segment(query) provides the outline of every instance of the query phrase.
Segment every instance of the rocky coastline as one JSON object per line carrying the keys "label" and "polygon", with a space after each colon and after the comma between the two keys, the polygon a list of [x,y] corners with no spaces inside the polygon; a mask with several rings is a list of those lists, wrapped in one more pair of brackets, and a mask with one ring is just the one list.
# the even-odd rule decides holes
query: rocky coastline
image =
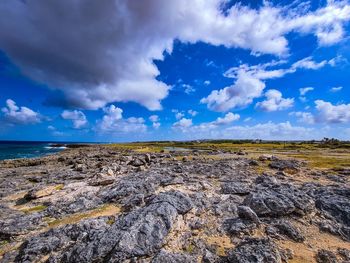
{"label": "rocky coastline", "polygon": [[[268,155],[253,156],[244,152],[202,151],[151,152],[147,153],[130,150],[121,150],[105,145],[68,148],[57,154],[40,158],[0,161],[0,262],[200,262],[277,262],[350,262],[350,190],[349,183],[350,169],[328,170],[311,169],[304,161]],[[260,167],[267,167],[263,172]]]}

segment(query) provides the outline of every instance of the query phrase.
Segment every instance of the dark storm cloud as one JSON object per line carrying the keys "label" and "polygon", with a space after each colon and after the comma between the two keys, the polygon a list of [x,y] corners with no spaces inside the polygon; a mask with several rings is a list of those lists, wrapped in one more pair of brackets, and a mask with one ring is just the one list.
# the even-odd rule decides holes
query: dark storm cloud
{"label": "dark storm cloud", "polygon": [[326,7],[300,16],[286,14],[286,10],[266,5],[257,10],[235,5],[221,14],[222,0],[178,0],[174,1],[154,0],[39,0],[32,1],[0,0],[0,47],[22,71],[27,76],[54,89],[63,91],[69,105],[75,107],[93,109],[102,107],[107,103],[118,101],[133,101],[141,104],[151,110],[161,109],[160,101],[168,95],[169,86],[155,79],[159,72],[153,63],[153,59],[163,59],[163,52],[167,50],[171,52],[173,40],[177,38],[185,42],[203,41],[210,44],[249,49],[254,53],[266,53],[280,55],[288,53],[288,43],[284,35],[291,31],[316,34],[320,43],[329,45],[341,40],[343,36],[343,23],[350,19],[350,11],[346,1],[335,3],[330,1]]}

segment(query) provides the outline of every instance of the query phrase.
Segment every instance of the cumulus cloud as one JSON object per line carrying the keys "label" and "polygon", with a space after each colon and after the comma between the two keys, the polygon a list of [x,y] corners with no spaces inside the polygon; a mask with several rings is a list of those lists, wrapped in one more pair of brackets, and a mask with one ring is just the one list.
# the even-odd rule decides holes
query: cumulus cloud
{"label": "cumulus cloud", "polygon": [[318,112],[317,116],[315,117],[317,122],[334,123],[349,123],[350,121],[350,104],[344,104],[334,105],[329,102],[326,102],[322,100],[316,100],[315,102],[316,108]]}
{"label": "cumulus cloud", "polygon": [[158,129],[161,125],[159,122],[155,122],[153,123],[152,124],[152,125],[154,129]]}
{"label": "cumulus cloud", "polygon": [[175,114],[175,118],[178,120],[184,117],[184,113],[180,112],[178,112]]}
{"label": "cumulus cloud", "polygon": [[192,109],[188,110],[188,114],[189,114],[194,117],[195,116],[199,113],[198,112],[194,110],[190,110]]}
{"label": "cumulus cloud", "polygon": [[337,86],[339,87],[333,87],[329,90],[334,93],[342,90],[344,88],[341,86]]}
{"label": "cumulus cloud", "polygon": [[[307,57],[292,64],[289,68],[271,69],[270,68],[282,65],[286,61],[273,61],[268,63],[255,65],[250,66],[246,64],[241,65],[238,67],[232,67],[224,73],[224,77],[236,79],[235,80],[234,84],[219,90],[214,90],[206,97],[201,99],[200,103],[207,104],[208,109],[222,112],[227,111],[233,108],[241,108],[250,105],[255,98],[261,97],[266,86],[265,80],[283,77],[284,75],[293,73],[300,69],[316,70],[328,64],[329,61],[325,60],[321,62],[314,62],[311,57]],[[286,104],[291,101],[282,101]]]}
{"label": "cumulus cloud", "polygon": [[157,115],[151,115],[149,118],[150,121],[153,122],[158,122],[159,120],[159,116]]}
{"label": "cumulus cloud", "polygon": [[234,121],[238,120],[240,119],[240,115],[239,114],[235,114],[230,112],[226,114],[223,118],[219,117],[212,123],[215,125],[225,125],[233,122]]}
{"label": "cumulus cloud", "polygon": [[237,69],[237,79],[235,83],[231,86],[226,87],[220,90],[213,90],[208,97],[202,98],[200,102],[207,105],[209,109],[222,112],[227,111],[233,108],[244,107],[252,103],[254,98],[260,97],[265,87],[265,83],[259,79],[255,77],[249,72],[243,69]]}
{"label": "cumulus cloud", "polygon": [[306,88],[301,88],[300,87],[299,92],[301,96],[305,96],[306,94],[307,93],[314,90],[314,88],[312,87],[304,87]]}
{"label": "cumulus cloud", "polygon": [[313,128],[308,128],[300,126],[294,126],[289,122],[275,123],[271,122],[267,122],[249,126],[250,125],[243,126],[237,125],[224,128],[216,126],[209,129],[206,127],[201,129],[201,125],[198,125],[189,129],[182,129],[183,135],[188,139],[255,139],[278,140],[289,140],[292,138],[296,140],[299,139],[313,139],[317,136]]}
{"label": "cumulus cloud", "polygon": [[308,112],[304,112],[298,111],[300,112],[292,112],[288,115],[292,116],[296,116],[298,118],[298,122],[309,124],[313,124],[315,123],[315,119],[312,113]]}
{"label": "cumulus cloud", "polygon": [[131,133],[144,132],[148,129],[144,123],[145,121],[142,117],[136,118],[138,117],[123,118],[122,114],[123,110],[119,108],[114,105],[110,105],[109,107],[102,108],[105,114],[102,119],[97,121],[97,126],[96,128],[98,132],[103,133],[117,134],[118,133]]}
{"label": "cumulus cloud", "polygon": [[285,110],[286,109],[293,107],[294,103],[294,99],[292,98],[286,98],[286,99],[282,97],[282,93],[280,91],[273,89],[269,89],[265,94],[266,100],[259,102],[256,104],[256,108],[260,109],[260,110],[268,112]]}
{"label": "cumulus cloud", "polygon": [[53,136],[65,136],[65,133],[62,132],[57,130],[56,127],[55,127],[51,125],[50,124],[47,128],[51,133]]}
{"label": "cumulus cloud", "polygon": [[160,120],[158,115],[151,115],[149,118],[149,119],[152,123],[153,128],[158,129],[160,126],[161,125],[159,121]]}
{"label": "cumulus cloud", "polygon": [[[156,78],[160,73],[152,60],[163,59],[164,50],[171,53],[174,39],[189,43],[201,41],[213,45],[223,45],[227,47],[237,47],[250,50],[254,53],[264,53],[283,55],[288,53],[288,42],[285,36],[290,32],[299,32],[303,34],[313,34],[318,38],[320,45],[331,45],[344,39],[344,25],[350,18],[350,7],[347,1],[329,1],[325,6],[312,11],[291,10],[266,4],[256,10],[237,3],[226,10],[222,11],[224,0],[196,0],[192,1],[182,0],[174,1],[152,0],[141,1],[135,0],[126,1],[108,0],[103,1],[87,0],[66,1],[44,0],[35,1],[3,0],[0,4],[0,47],[22,71],[25,75],[52,88],[63,91],[69,104],[80,108],[93,109],[103,107],[108,103],[118,101],[134,101],[152,110],[161,109],[161,100],[167,96],[170,87]],[[218,91],[212,97],[224,97],[226,105],[246,105],[255,95],[243,94],[244,100],[232,99],[233,89]],[[257,87],[252,93],[259,94],[262,84],[247,73],[240,73],[240,81]],[[313,66],[305,61],[302,66],[308,67]],[[241,89],[238,81],[236,89]]]}
{"label": "cumulus cloud", "polygon": [[350,123],[350,104],[345,104],[333,105],[332,103],[321,100],[315,100],[315,108],[316,112],[313,114],[309,112],[292,112],[291,115],[298,117],[300,122],[311,124],[318,123],[332,124],[341,123]]}
{"label": "cumulus cloud", "polygon": [[184,92],[187,94],[190,94],[195,92],[196,90],[194,87],[188,84],[183,84],[182,87],[184,88]]}
{"label": "cumulus cloud", "polygon": [[215,120],[210,122],[204,122],[197,125],[193,125],[192,119],[189,119],[183,118],[177,122],[174,123],[173,126],[174,129],[178,129],[185,133],[189,132],[190,133],[194,133],[198,132],[200,133],[203,131],[207,131],[205,132],[211,131],[216,129],[220,126],[224,126],[230,124],[235,121],[240,119],[240,115],[229,112],[223,117],[219,117]]}
{"label": "cumulus cloud", "polygon": [[192,120],[192,119],[183,118],[173,124],[174,129],[175,128],[179,128],[181,130],[185,130],[193,125]]}
{"label": "cumulus cloud", "polygon": [[3,112],[6,122],[7,122],[11,124],[20,124],[24,125],[29,124],[35,124],[41,122],[42,117],[39,113],[34,111],[29,108],[23,106],[19,108],[16,104],[16,102],[10,99],[6,99],[6,107],[2,108],[1,111]]}
{"label": "cumulus cloud", "polygon": [[74,110],[75,111],[64,110],[61,115],[62,118],[66,120],[71,120],[73,124],[73,128],[76,129],[80,129],[84,127],[88,124],[88,122],[85,115],[82,111]]}

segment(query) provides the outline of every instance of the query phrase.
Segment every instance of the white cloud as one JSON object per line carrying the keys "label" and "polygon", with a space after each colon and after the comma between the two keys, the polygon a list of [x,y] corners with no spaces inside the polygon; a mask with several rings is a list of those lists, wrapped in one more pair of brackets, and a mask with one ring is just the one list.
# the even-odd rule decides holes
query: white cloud
{"label": "white cloud", "polygon": [[252,120],[252,118],[250,117],[248,117],[244,119],[244,122],[248,122]]}
{"label": "white cloud", "polygon": [[339,87],[333,87],[329,90],[334,93],[342,90],[344,88],[341,86],[337,86]]}
{"label": "white cloud", "polygon": [[194,117],[195,116],[199,113],[198,112],[190,109],[189,111],[188,109],[188,114],[189,114]]}
{"label": "white cloud", "polygon": [[152,123],[153,128],[158,129],[160,126],[161,125],[159,121],[160,120],[158,115],[151,115],[149,118],[149,119]]}
{"label": "white cloud", "polygon": [[35,112],[29,108],[23,106],[21,107],[17,107],[16,102],[10,99],[6,99],[6,107],[2,108],[1,112],[2,111],[7,122],[11,124],[24,124],[22,125],[31,124],[35,124],[41,122],[41,117],[39,113]]}
{"label": "white cloud", "polygon": [[288,115],[292,116],[296,116],[298,118],[298,122],[309,124],[313,124],[315,123],[315,119],[313,115],[309,112],[302,112],[298,111],[300,112],[292,112]]}
{"label": "white cloud", "polygon": [[[284,75],[293,73],[300,69],[311,69],[315,70],[328,64],[328,61],[316,62],[311,59],[311,56],[293,63],[291,67],[287,68],[269,70],[268,68],[278,66],[285,63],[285,61],[273,61],[269,63],[261,64],[250,66],[246,64],[241,65],[238,67],[232,67],[224,73],[224,76],[228,78],[234,78],[235,80],[234,84],[219,90],[214,90],[206,97],[201,99],[201,103],[206,104],[210,110],[225,112],[233,108],[239,108],[244,107],[252,103],[255,98],[261,97],[266,86],[264,80],[265,80],[283,77]],[[285,104],[291,101],[283,101]]]}
{"label": "white cloud", "polygon": [[144,132],[148,129],[144,123],[146,121],[142,118],[132,117],[125,119],[122,117],[123,110],[113,105],[108,106],[110,107],[105,107],[103,110],[105,114],[101,120],[97,121],[97,131],[103,133],[131,133]]}
{"label": "white cloud", "polygon": [[173,124],[174,129],[175,128],[179,128],[181,130],[185,130],[193,125],[192,120],[192,119],[183,118]]}
{"label": "white cloud", "polygon": [[305,94],[307,93],[314,90],[314,88],[312,87],[306,87],[304,88],[300,88],[299,91],[301,96],[307,95]]}
{"label": "white cloud", "polygon": [[[222,12],[223,0],[166,1],[160,0],[134,1],[122,1],[108,0],[98,3],[94,0],[81,1],[77,0],[68,5],[63,1],[15,1],[0,1],[0,49],[4,51],[26,76],[52,87],[62,90],[71,106],[89,109],[95,109],[116,101],[134,101],[152,110],[161,109],[161,100],[167,96],[170,87],[163,82],[156,79],[160,72],[153,62],[156,58],[162,60],[164,51],[172,52],[174,38],[186,43],[194,43],[201,41],[212,45],[245,48],[255,54],[265,53],[279,55],[288,54],[288,42],[286,35],[291,32],[316,35],[321,46],[339,42],[345,37],[344,25],[350,18],[350,7],[347,1],[330,1],[324,6],[313,11],[305,10],[305,5],[301,4],[292,10],[267,3],[256,10],[238,3]],[[244,106],[255,97],[244,92],[242,100],[233,99],[232,90],[226,91],[216,91],[218,97],[222,97],[226,106]],[[251,74],[241,74],[240,79],[244,82],[253,82]],[[261,83],[250,84],[257,86],[252,93],[259,94]],[[303,67],[318,67],[304,61]],[[216,108],[220,107],[208,99],[208,102]],[[241,89],[239,81],[233,89]]]}
{"label": "white cloud", "polygon": [[292,98],[288,98],[286,99],[282,97],[282,93],[280,91],[273,89],[269,89],[265,94],[266,100],[259,102],[256,104],[256,108],[261,109],[259,110],[270,112],[275,111],[279,111],[287,109],[293,107],[294,103],[294,99]]}
{"label": "white cloud", "polygon": [[234,121],[238,120],[240,119],[240,115],[239,114],[235,114],[230,112],[226,114],[223,118],[219,117],[213,122],[212,123],[212,124],[217,125],[225,125],[233,122]]}
{"label": "white cloud", "polygon": [[66,110],[64,110],[61,115],[62,118],[66,120],[71,120],[73,124],[73,128],[76,129],[80,129],[84,127],[88,124],[88,122],[84,113],[80,111],[76,110],[72,111]]}
{"label": "white cloud", "polygon": [[204,80],[204,85],[208,86],[209,85],[212,83],[208,80],[206,80],[205,82]]}
{"label": "white cloud", "polygon": [[162,125],[158,122],[153,122],[155,123],[152,123],[153,128],[157,129]]}
{"label": "white cloud", "polygon": [[249,72],[248,72],[243,69],[237,70],[237,79],[235,83],[231,86],[226,87],[220,90],[213,90],[209,96],[200,100],[201,103],[207,104],[208,108],[215,111],[219,111],[223,112],[233,108],[244,107],[252,103],[254,98],[260,97],[265,87],[265,83],[255,77]]}
{"label": "white cloud", "polygon": [[312,60],[312,57],[307,57],[303,59],[296,62],[292,65],[291,70],[293,72],[297,69],[309,69],[316,70],[321,68],[325,66],[329,62],[326,60],[322,60],[324,61],[318,62],[318,63]]}
{"label": "white cloud", "polygon": [[185,90],[183,91],[187,94],[190,94],[195,92],[196,90],[194,87],[188,84],[183,84],[182,86]]}
{"label": "white cloud", "polygon": [[62,132],[57,130],[56,127],[55,127],[51,125],[50,125],[47,127],[49,131],[50,131],[53,136],[65,136],[66,134]]}
{"label": "white cloud", "polygon": [[333,105],[332,103],[321,100],[316,100],[315,105],[316,113],[314,114],[307,112],[292,112],[290,115],[298,117],[300,122],[303,122],[308,124],[321,123],[329,124],[340,123],[350,123],[350,104],[345,104]]}
{"label": "white cloud", "polygon": [[178,112],[175,114],[175,118],[178,120],[184,117],[184,113],[180,112]]}
{"label": "white cloud", "polygon": [[223,117],[218,117],[215,121],[209,122],[205,122],[198,125],[193,125],[192,119],[189,119],[183,118],[179,121],[173,124],[173,128],[178,129],[185,133],[197,133],[195,132],[201,133],[204,131],[208,132],[209,131],[215,130],[220,126],[224,126],[229,124],[239,119],[240,119],[240,115],[229,112]]}
{"label": "white cloud", "polygon": [[300,126],[294,126],[289,122],[276,123],[270,122],[262,123],[250,126],[249,125],[243,126],[231,126],[224,128],[217,126],[212,126],[208,128],[208,125],[202,125],[193,126],[189,129],[183,129],[181,130],[186,139],[255,139],[278,140],[287,140],[310,139],[314,139],[320,137],[319,135],[315,133],[313,128],[307,128]]}
{"label": "white cloud", "polygon": [[159,116],[157,115],[151,115],[149,118],[150,121],[153,122],[158,122],[159,120]]}
{"label": "white cloud", "polygon": [[315,102],[318,113],[316,117],[316,121],[318,122],[333,123],[349,123],[350,121],[350,104],[346,104],[334,105],[329,102],[326,102],[322,100],[316,100]]}

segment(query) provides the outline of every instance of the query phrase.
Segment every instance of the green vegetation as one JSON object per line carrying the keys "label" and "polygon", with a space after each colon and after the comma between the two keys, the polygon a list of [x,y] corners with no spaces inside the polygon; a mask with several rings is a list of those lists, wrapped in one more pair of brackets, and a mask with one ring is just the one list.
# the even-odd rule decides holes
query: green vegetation
{"label": "green vegetation", "polygon": [[55,190],[59,191],[63,189],[64,187],[64,185],[62,184],[58,184],[60,185],[55,186]]}
{"label": "green vegetation", "polygon": [[48,207],[43,205],[39,205],[37,206],[36,206],[28,208],[21,209],[22,212],[26,213],[30,213],[39,212],[44,210]]}
{"label": "green vegetation", "polygon": [[[119,150],[130,150],[138,152],[159,152],[168,151],[167,148],[182,148],[194,150],[207,151],[219,150],[224,151],[244,151],[250,154],[250,157],[257,157],[262,154],[272,154],[277,156],[295,158],[307,161],[311,168],[332,169],[350,167],[350,141],[341,141],[331,138],[325,138],[320,141],[302,141],[298,142],[292,141],[273,141],[251,140],[213,140],[191,141],[165,141],[143,142],[116,144],[108,145]],[[256,168],[258,173],[265,171],[268,167],[264,165]]]}

